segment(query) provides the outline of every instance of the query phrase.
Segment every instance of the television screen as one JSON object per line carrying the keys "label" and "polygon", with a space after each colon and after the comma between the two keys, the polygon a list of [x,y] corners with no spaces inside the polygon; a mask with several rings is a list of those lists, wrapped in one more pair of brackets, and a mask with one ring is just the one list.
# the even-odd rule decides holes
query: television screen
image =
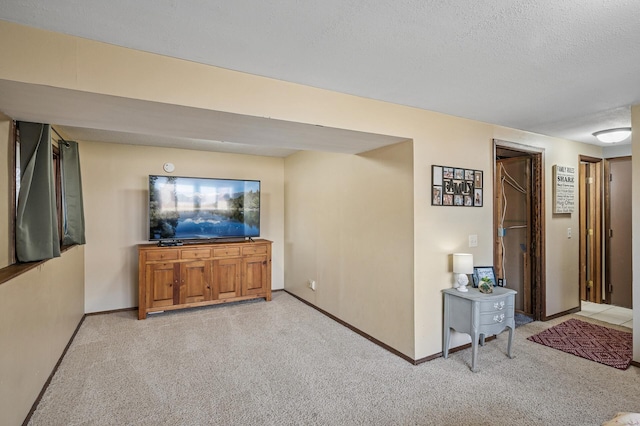
{"label": "television screen", "polygon": [[241,237],[257,237],[260,233],[260,181],[149,175],[149,240],[181,240]]}

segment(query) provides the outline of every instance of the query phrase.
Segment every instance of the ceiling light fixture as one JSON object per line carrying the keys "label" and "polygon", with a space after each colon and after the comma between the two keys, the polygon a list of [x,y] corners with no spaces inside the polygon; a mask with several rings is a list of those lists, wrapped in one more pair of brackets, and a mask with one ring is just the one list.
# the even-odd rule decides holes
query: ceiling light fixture
{"label": "ceiling light fixture", "polygon": [[631,127],[623,127],[621,128],[616,128],[598,131],[592,134],[601,142],[606,143],[615,143],[620,142],[628,138],[631,134]]}

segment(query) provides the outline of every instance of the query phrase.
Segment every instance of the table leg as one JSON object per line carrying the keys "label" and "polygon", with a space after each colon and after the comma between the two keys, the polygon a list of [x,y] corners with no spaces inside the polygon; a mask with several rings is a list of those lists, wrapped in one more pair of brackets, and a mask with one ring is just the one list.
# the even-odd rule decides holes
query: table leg
{"label": "table leg", "polygon": [[476,372],[477,371],[476,366],[477,355],[478,349],[478,343],[479,335],[477,331],[473,331],[471,336],[472,338],[472,364],[471,368],[472,372]]}
{"label": "table leg", "polygon": [[449,296],[445,294],[445,298],[444,302],[445,306],[445,313],[443,321],[444,322],[443,327],[443,357],[446,359],[448,356],[451,330],[450,325],[450,320],[449,315],[450,305]]}
{"label": "table leg", "polygon": [[445,323],[444,329],[443,350],[443,357],[446,359],[448,356],[449,347],[450,337],[451,330],[447,323],[446,325]]}
{"label": "table leg", "polygon": [[508,326],[509,330],[508,344],[507,353],[509,358],[513,358],[512,351],[513,331],[514,331],[512,326]]}
{"label": "table leg", "polygon": [[442,352],[444,357],[447,358],[449,355],[449,340],[451,336],[451,328],[447,327],[444,333],[444,346]]}

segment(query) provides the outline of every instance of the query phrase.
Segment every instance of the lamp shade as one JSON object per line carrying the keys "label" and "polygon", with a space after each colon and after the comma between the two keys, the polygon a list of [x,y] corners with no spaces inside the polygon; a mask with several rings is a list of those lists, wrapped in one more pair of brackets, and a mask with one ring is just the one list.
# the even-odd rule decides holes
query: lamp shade
{"label": "lamp shade", "polygon": [[600,142],[607,143],[615,143],[620,142],[626,139],[630,136],[632,128],[628,127],[624,127],[622,128],[616,128],[604,130],[593,133],[593,134]]}
{"label": "lamp shade", "polygon": [[473,255],[464,253],[453,253],[453,273],[462,274],[469,274],[473,273]]}

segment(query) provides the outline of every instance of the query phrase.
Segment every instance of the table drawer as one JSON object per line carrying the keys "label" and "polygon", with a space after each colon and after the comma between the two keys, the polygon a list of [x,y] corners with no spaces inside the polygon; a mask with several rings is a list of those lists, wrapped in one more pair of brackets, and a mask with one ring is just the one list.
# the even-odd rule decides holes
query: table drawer
{"label": "table drawer", "polygon": [[220,248],[215,248],[213,249],[214,255],[214,257],[218,257],[239,256],[240,254],[240,247],[222,247]]}
{"label": "table drawer", "polygon": [[211,254],[210,249],[193,249],[189,250],[182,250],[182,256],[181,254],[182,259],[200,259],[207,258],[211,257]]}
{"label": "table drawer", "polygon": [[480,326],[492,325],[497,324],[506,324],[508,320],[513,319],[513,308],[505,311],[488,313],[484,313],[480,315]]}
{"label": "table drawer", "polygon": [[146,253],[146,260],[148,261],[169,260],[173,260],[178,259],[179,255],[179,250],[171,249],[167,249],[169,250],[164,250],[150,251]]}
{"label": "table drawer", "polygon": [[267,246],[265,245],[260,245],[258,246],[253,246],[243,247],[242,251],[243,255],[265,254],[267,253]]}
{"label": "table drawer", "polygon": [[503,312],[512,310],[513,302],[513,297],[507,297],[486,301],[480,302],[480,313],[482,314],[496,312]]}

